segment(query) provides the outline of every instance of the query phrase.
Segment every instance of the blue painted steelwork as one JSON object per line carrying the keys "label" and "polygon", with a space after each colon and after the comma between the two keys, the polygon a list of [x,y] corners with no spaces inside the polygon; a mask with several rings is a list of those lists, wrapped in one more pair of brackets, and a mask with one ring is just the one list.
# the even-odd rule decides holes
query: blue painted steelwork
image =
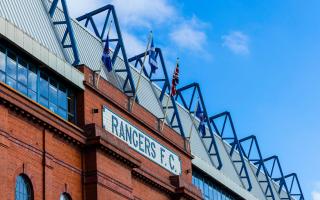
{"label": "blue painted steelwork", "polygon": [[[191,114],[196,112],[196,107],[191,105],[195,104],[194,103],[195,97],[198,97],[200,105],[203,109],[203,111],[205,119],[208,119],[208,116],[206,108],[200,88],[199,84],[197,83],[193,83],[178,89],[177,92],[176,100],[180,99],[183,105],[189,112]],[[214,156],[218,162],[216,166],[217,170],[222,168],[222,162],[219,153],[217,145],[212,129],[210,125],[209,120],[206,120],[207,126],[209,129],[209,133],[204,136],[201,135],[202,139],[211,139],[209,149],[207,149],[208,153],[209,153],[210,157]],[[187,91],[192,91],[192,92],[190,101],[187,104],[187,98],[182,94]]]}
{"label": "blue painted steelwork", "polygon": [[[111,61],[113,66],[121,50],[122,57],[125,65],[125,69],[117,69],[113,71],[116,73],[126,73],[126,77],[124,81],[124,83],[122,87],[123,90],[127,95],[134,96],[134,95],[136,91],[132,75],[128,61],[127,56],[124,45],[116,12],[113,5],[107,5],[84,15],[77,18],[79,22],[86,20],[84,26],[88,28],[89,22],[96,36],[101,39],[102,42],[106,42],[107,34],[108,23],[112,17],[115,26],[117,38],[115,38],[109,39],[109,42],[114,42],[115,44],[115,48],[112,55]],[[95,16],[106,11],[106,17],[101,31],[99,31],[96,24],[94,20],[94,16]]]}
{"label": "blue painted steelwork", "polygon": [[[149,80],[153,83],[158,83],[157,85],[161,87],[162,85],[161,92],[161,93],[159,97],[159,101],[163,107],[163,109],[167,109],[163,106],[163,102],[165,94],[170,94],[170,89],[171,87],[169,78],[165,64],[162,52],[160,48],[156,48],[155,50],[156,54],[155,56],[156,60],[160,60],[160,63],[158,62],[161,65],[158,70],[162,70],[162,73],[158,71],[159,74],[163,74],[163,78],[153,78],[153,74],[150,69],[150,72],[147,72],[147,70],[144,66],[143,71],[145,76],[149,78]],[[181,122],[180,118],[175,99],[170,95],[169,95],[171,100],[172,106],[168,106],[168,109],[172,109],[173,111],[173,115],[172,115],[170,120],[169,121],[170,126],[175,129],[176,128],[178,128],[182,136],[185,137],[184,131]],[[128,60],[130,62],[134,62],[134,65],[137,69],[138,65],[142,67],[143,62],[142,60],[144,56],[145,56],[145,52],[133,57]],[[149,50],[146,54],[148,57],[150,53],[150,51]]]}
{"label": "blue painted steelwork", "polygon": [[[61,21],[53,21],[53,24],[56,25],[66,25],[66,29],[64,34],[61,40],[62,46],[62,47],[66,49],[71,48],[73,52],[73,55],[74,59],[73,64],[74,66],[79,64],[80,62],[79,54],[77,45],[74,33],[71,22],[71,19],[69,15],[68,8],[66,2],[66,0],[61,0],[62,10],[63,8],[63,13],[65,20]],[[55,11],[56,11],[59,0],[54,0],[51,5],[49,12],[50,17],[53,18]],[[68,35],[69,37],[70,44],[67,43],[66,42]]]}
{"label": "blue painted steelwork", "polygon": [[[222,140],[227,142],[231,145],[231,149],[229,153],[229,156],[233,163],[237,166],[241,165],[240,170],[236,170],[241,181],[246,181],[247,185],[245,185],[248,191],[252,191],[252,185],[246,165],[241,147],[239,140],[238,140],[236,132],[231,116],[229,112],[224,112],[219,114],[218,114],[209,118],[210,123],[211,123],[214,128],[215,132],[222,138]],[[221,119],[223,119],[223,123],[221,128],[219,130],[218,126],[217,121]],[[239,154],[240,159],[234,158],[233,154],[237,149]],[[226,131],[226,127],[228,121],[229,125],[229,128],[231,128],[231,131]]]}
{"label": "blue painted steelwork", "polygon": [[[268,174],[273,180],[279,184],[279,188],[277,192],[280,194],[283,189],[284,188],[287,197],[283,197],[280,199],[286,199],[291,200],[291,197],[298,197],[299,199],[300,200],[304,200],[304,196],[297,176],[294,172],[285,176],[282,169],[279,159],[277,156],[272,156],[263,160],[264,163],[268,163],[266,162],[272,163],[271,168],[268,169]],[[278,176],[274,174],[275,170],[279,172],[280,177],[275,177]],[[294,184],[296,184],[296,187],[294,187]]]}
{"label": "blue painted steelwork", "polygon": [[[266,198],[269,199],[275,200],[275,197],[272,189],[272,185],[270,177],[268,176],[268,172],[266,167],[263,161],[263,159],[258,142],[256,138],[256,136],[252,135],[250,136],[249,136],[239,140],[240,146],[241,144],[241,149],[244,155],[250,162],[255,163],[256,163],[257,170],[255,174],[259,183],[260,183],[261,187],[263,187],[264,191],[263,191]],[[259,177],[261,170],[263,175],[264,179],[259,181]]]}
{"label": "blue painted steelwork", "polygon": [[[290,185],[289,191],[291,196],[298,200],[304,200],[304,196],[300,185],[299,180],[296,173],[292,173],[288,175],[287,175],[283,178],[285,178],[287,184],[289,185]],[[295,183],[297,188],[294,188],[294,185]],[[289,180],[289,184],[288,183]]]}
{"label": "blue painted steelwork", "polygon": [[[268,158],[267,158],[262,161],[261,161],[254,163],[256,165],[261,163],[259,162],[270,163],[271,163],[271,167],[266,165],[267,167],[267,171],[268,175],[272,178],[272,180],[278,183],[279,185],[278,193],[280,197],[280,199],[284,199],[291,200],[290,193],[290,191],[286,182],[286,179],[283,173],[282,166],[281,168],[280,162],[277,156],[272,156]],[[287,197],[282,197],[281,194],[282,191],[283,193],[283,188],[286,194],[284,195]],[[276,177],[279,176],[281,177]]]}

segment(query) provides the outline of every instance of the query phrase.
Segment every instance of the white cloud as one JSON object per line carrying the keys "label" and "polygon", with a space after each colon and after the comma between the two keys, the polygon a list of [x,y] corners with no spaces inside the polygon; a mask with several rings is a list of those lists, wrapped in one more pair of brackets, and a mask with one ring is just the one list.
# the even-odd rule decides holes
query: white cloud
{"label": "white cloud", "polygon": [[84,14],[94,10],[107,4],[106,3],[106,2],[102,0],[67,0],[68,9],[71,16],[74,18],[78,17]]}
{"label": "white cloud", "polygon": [[[67,0],[70,10],[71,16],[75,18],[105,5],[110,4],[114,5],[118,16],[125,44],[129,57],[145,50],[145,41],[142,41],[141,38],[136,31],[147,32],[155,27],[162,26],[160,34],[164,37],[169,37],[174,43],[167,43],[166,49],[169,45],[172,48],[179,47],[183,50],[185,49],[193,51],[203,51],[203,46],[206,42],[207,38],[205,31],[204,31],[207,25],[202,22],[193,16],[191,20],[187,20],[183,17],[169,0],[121,0],[112,0],[108,1],[100,0]],[[105,15],[104,14],[95,17],[98,26],[103,23]]]}
{"label": "white cloud", "polygon": [[145,44],[141,41],[135,36],[131,34],[126,31],[122,31],[123,39],[124,39],[124,43],[126,50],[127,53],[129,58],[136,55],[141,53],[145,51],[146,47],[146,44]]}
{"label": "white cloud", "polygon": [[312,200],[320,200],[320,191],[313,191],[312,194]]}
{"label": "white cloud", "polygon": [[[121,24],[139,23],[136,25],[147,25],[147,22],[157,17],[157,20],[161,20],[164,19],[165,14],[169,15],[171,11],[170,12],[170,7],[160,0],[156,0],[155,4],[151,3],[146,0],[133,0],[129,1],[119,0],[114,0],[110,2],[107,2],[115,6],[117,14],[120,19],[119,20]],[[106,5],[106,2],[101,0],[68,0],[67,3],[68,3],[70,15],[74,18],[78,17],[84,14],[92,11]],[[129,33],[127,26],[121,26],[122,34],[128,57],[133,56],[144,51],[145,51],[145,45],[134,35]],[[148,6],[153,5],[153,11],[155,8],[155,6],[159,7],[161,12],[157,14],[162,14],[162,16],[152,15],[152,12],[147,13],[143,10],[145,9],[144,4]],[[104,21],[105,14],[102,13],[96,16],[95,18],[97,25],[101,25]],[[112,35],[115,33],[112,29],[110,35]]]}
{"label": "white cloud", "polygon": [[131,1],[125,0],[112,0],[111,2],[115,7],[122,24],[129,27],[136,26],[141,26],[151,28],[153,24],[157,24],[165,22],[170,19],[174,18],[176,11],[174,7],[170,5],[167,0],[129,0]]}
{"label": "white cloud", "polygon": [[171,21],[176,15],[176,9],[172,6],[171,6],[167,0],[129,0],[112,0],[108,1],[100,0],[67,0],[67,3],[70,9],[69,10],[72,17],[79,17],[79,16],[89,12],[105,5],[110,4],[114,5],[121,24],[128,27],[137,26],[141,26],[150,28],[153,24],[157,24],[162,23],[170,19]]}
{"label": "white cloud", "polygon": [[170,37],[179,47],[184,48],[195,51],[202,51],[207,39],[206,33],[201,30],[202,29],[203,29],[205,25],[197,20],[194,16],[191,21],[184,21],[182,24],[177,27],[170,33]]}
{"label": "white cloud", "polygon": [[232,32],[231,32],[227,35],[222,36],[223,44],[221,44],[225,47],[226,47],[236,54],[245,55],[250,53],[249,48],[249,37],[245,34],[239,31],[234,31]]}
{"label": "white cloud", "polygon": [[315,185],[314,189],[311,194],[312,198],[312,200],[320,200],[320,182],[317,182],[313,185]]}

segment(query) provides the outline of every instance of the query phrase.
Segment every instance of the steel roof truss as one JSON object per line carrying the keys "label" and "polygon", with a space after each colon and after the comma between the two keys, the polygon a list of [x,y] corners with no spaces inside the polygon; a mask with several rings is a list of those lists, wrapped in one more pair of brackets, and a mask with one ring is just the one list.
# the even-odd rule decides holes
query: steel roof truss
{"label": "steel roof truss", "polygon": [[[290,191],[287,184],[286,179],[286,177],[284,176],[282,168],[278,157],[276,156],[272,156],[270,157],[265,159],[261,162],[267,163],[271,163],[271,167],[266,165],[267,167],[267,172],[268,174],[275,183],[276,181],[279,185],[279,187],[277,191],[281,199],[291,200]],[[286,193],[286,197],[282,197],[281,194],[281,193],[283,190],[283,188]]]}
{"label": "steel roof truss", "polygon": [[[75,36],[71,22],[71,19],[69,15],[68,8],[66,2],[66,0],[60,0],[61,2],[62,8],[62,12],[64,16],[64,20],[62,21],[53,21],[53,25],[56,26],[61,25],[65,25],[66,27],[63,37],[61,38],[61,42],[62,46],[64,49],[68,49],[68,48],[72,49],[73,55],[73,63],[72,63],[74,66],[79,64],[80,62],[79,54],[77,45],[76,41]],[[49,14],[52,19],[54,19],[53,18],[59,2],[59,0],[53,0],[53,1],[49,10]],[[67,38],[69,38],[69,43],[65,42],[67,41]]]}
{"label": "steel roof truss", "polygon": [[[192,118],[191,114],[196,112],[196,106],[191,106],[197,103],[196,101],[200,102],[200,105],[203,110],[204,118],[208,119],[208,116],[206,108],[200,88],[199,84],[197,83],[193,83],[178,89],[177,92],[176,100],[180,100],[180,101],[185,108],[189,111],[190,118]],[[206,141],[210,140],[209,141],[209,146],[205,145],[205,147],[209,155],[213,166],[214,166],[218,169],[222,169],[222,163],[215,138],[212,129],[208,120],[206,120],[206,124],[210,132],[205,135],[200,134],[198,128],[196,128],[201,137],[203,144],[206,144],[205,140]],[[191,96],[188,97],[186,93],[189,91],[192,91]],[[190,100],[188,101],[187,102],[187,97]],[[197,98],[199,99],[197,100],[194,99]]]}
{"label": "steel roof truss", "polygon": [[[120,53],[121,53],[125,66],[126,67],[122,69],[118,69],[114,70],[114,73],[125,73],[125,78],[124,83],[122,86],[122,91],[129,96],[134,96],[136,91],[131,70],[130,68],[121,33],[116,12],[113,5],[107,5],[84,15],[77,18],[79,22],[85,21],[84,26],[88,28],[90,24],[96,36],[104,43],[106,42],[107,34],[106,34],[109,22],[113,19],[113,24],[115,28],[116,32],[116,38],[109,38],[109,42],[114,43],[115,48],[111,59],[112,61],[112,65],[114,65]],[[94,19],[96,15],[100,14],[102,13],[106,13],[105,20],[103,24],[102,30],[98,30],[96,23]]]}
{"label": "steel roof truss", "polygon": [[[269,199],[275,200],[275,197],[273,193],[270,176],[269,178],[268,174],[267,169],[263,161],[263,159],[258,142],[256,138],[256,136],[252,135],[239,140],[239,141],[243,155],[252,163],[259,163],[257,164],[256,164],[257,170],[255,174],[260,185],[263,191],[266,198]],[[262,170],[264,175],[263,178],[265,179],[259,179],[259,175],[261,170]],[[249,142],[249,146],[247,145]]]}
{"label": "steel roof truss", "polygon": [[[232,161],[234,164],[239,177],[242,182],[243,183],[247,183],[247,184],[243,186],[249,191],[251,191],[252,187],[252,185],[246,165],[244,158],[243,152],[241,151],[240,150],[241,146],[237,136],[233,122],[231,116],[229,112],[225,112],[218,114],[209,118],[210,123],[211,123],[214,128],[215,132],[225,141],[231,145],[231,148],[229,152],[229,156]],[[240,159],[234,157],[233,155],[235,150],[238,150],[239,156]],[[223,124],[222,122],[222,127],[219,128],[217,121],[221,120],[222,118]],[[225,129],[230,128],[232,129],[229,131]],[[240,170],[236,168],[238,167],[236,166],[240,166]]]}

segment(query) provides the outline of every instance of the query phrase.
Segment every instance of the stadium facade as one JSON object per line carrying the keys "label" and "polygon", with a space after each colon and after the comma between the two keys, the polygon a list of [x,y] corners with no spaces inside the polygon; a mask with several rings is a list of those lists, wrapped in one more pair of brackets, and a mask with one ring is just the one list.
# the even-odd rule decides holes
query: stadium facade
{"label": "stadium facade", "polygon": [[[112,200],[121,199],[144,200],[163,199],[202,199],[217,200],[242,199],[255,200],[304,199],[297,175],[293,173],[285,174],[277,156],[263,157],[256,136],[238,138],[235,127],[229,112],[211,115],[206,111],[205,102],[199,85],[195,83],[178,88],[176,96],[169,95],[170,89],[170,77],[166,69],[164,56],[159,48],[155,49],[158,68],[157,74],[151,73],[148,65],[144,70],[137,89],[139,74],[145,56],[149,56],[150,50],[131,58],[127,57],[115,9],[111,4],[74,19],[70,18],[66,0],[0,0],[0,189],[1,199],[70,199],[81,200],[108,199]],[[109,40],[112,51],[111,61],[114,69],[108,73],[102,66],[101,58],[110,21],[113,21]],[[202,109],[204,121],[195,116],[199,105]],[[106,16],[103,22],[95,20],[98,15]],[[200,131],[199,126],[203,124],[205,129]],[[138,96],[133,104],[132,96]]]}

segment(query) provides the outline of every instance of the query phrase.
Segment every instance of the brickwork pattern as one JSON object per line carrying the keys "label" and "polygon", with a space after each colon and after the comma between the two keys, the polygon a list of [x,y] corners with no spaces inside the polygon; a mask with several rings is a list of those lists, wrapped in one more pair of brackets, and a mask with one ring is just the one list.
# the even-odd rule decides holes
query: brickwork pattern
{"label": "brickwork pattern", "polygon": [[[138,200],[201,199],[201,192],[191,184],[192,156],[184,139],[169,127],[165,127],[163,131],[159,131],[159,120],[140,105],[136,105],[133,111],[128,110],[130,99],[120,91],[101,78],[98,89],[93,82],[92,73],[87,67],[81,65],[80,69],[86,77],[85,90],[77,93],[78,126],[72,125],[38,104],[24,97],[16,91],[0,83],[0,191],[4,200],[14,200],[15,180],[19,174],[26,174],[32,182],[35,200],[46,199],[50,200],[59,199],[61,193],[68,192],[74,200],[120,200],[125,199]],[[102,128],[102,109],[103,105],[127,120],[136,127],[154,138],[181,158],[182,166],[182,176],[174,176],[168,171],[136,152],[127,145]],[[92,109],[98,109],[98,113],[94,113]]]}

